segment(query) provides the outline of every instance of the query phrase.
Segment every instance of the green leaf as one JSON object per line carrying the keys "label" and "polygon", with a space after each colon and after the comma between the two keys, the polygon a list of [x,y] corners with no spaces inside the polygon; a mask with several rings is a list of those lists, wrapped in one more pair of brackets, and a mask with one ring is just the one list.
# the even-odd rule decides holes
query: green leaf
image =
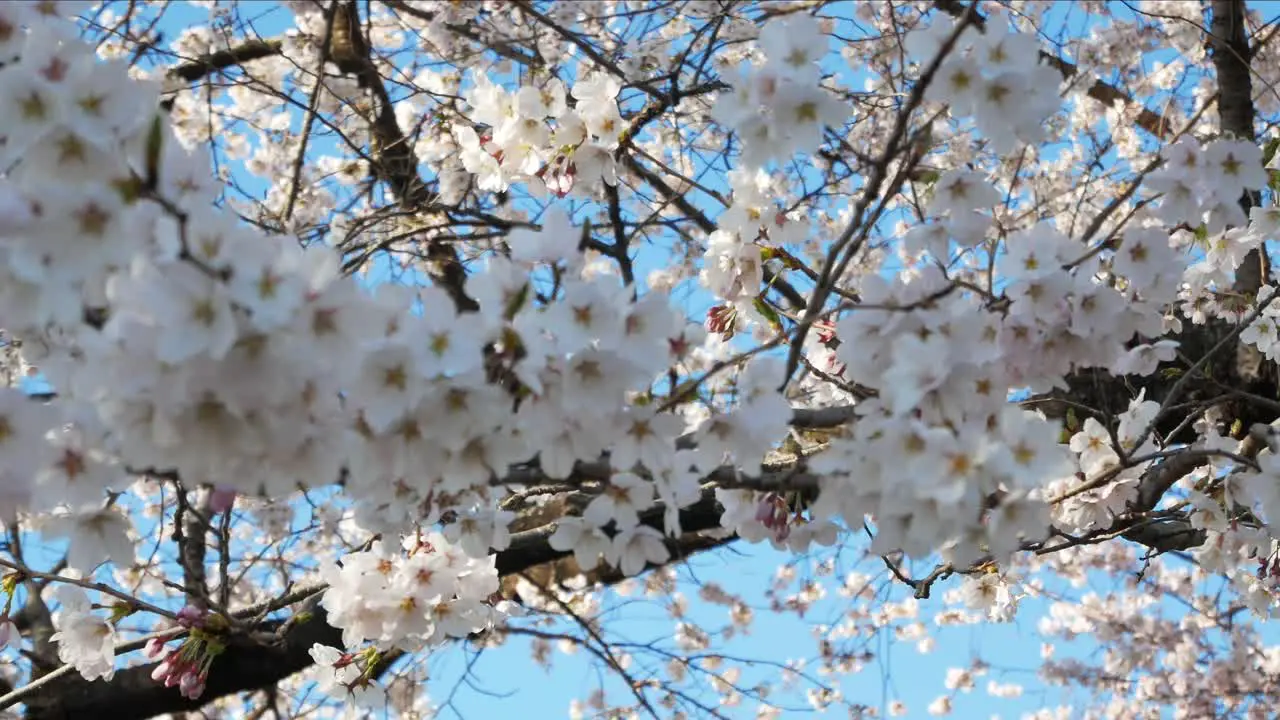
{"label": "green leaf", "polygon": [[755,308],[769,323],[774,330],[782,331],[782,323],[776,311],[771,307],[760,297],[756,297],[753,302]]}
{"label": "green leaf", "polygon": [[11,595],[15,592],[17,587],[24,579],[24,575],[18,571],[14,571],[5,574],[0,581],[0,588],[2,588],[4,593]]}
{"label": "green leaf", "polygon": [[1262,153],[1262,160],[1264,165],[1269,164],[1275,156],[1278,149],[1280,149],[1280,137],[1276,137],[1271,139],[1264,145]]}
{"label": "green leaf", "polygon": [[505,319],[510,320],[524,307],[530,295],[530,287],[529,283],[525,283],[518,292],[513,295],[504,309],[504,315]]}
{"label": "green leaf", "polygon": [[927,169],[916,172],[913,178],[915,181],[926,185],[931,186],[937,182],[940,178],[940,171],[933,169]]}
{"label": "green leaf", "polygon": [[[1280,149],[1280,137],[1270,139],[1264,146],[1262,153],[1263,157],[1262,159],[1264,166],[1270,164],[1275,157],[1278,149]],[[1269,178],[1268,187],[1276,192],[1280,192],[1280,172],[1274,171],[1268,173]]]}
{"label": "green leaf", "polygon": [[157,113],[154,117],[146,140],[144,161],[146,170],[145,187],[153,190],[157,187],[159,179],[159,168],[162,155],[163,135],[163,114]]}
{"label": "green leaf", "polygon": [[135,203],[147,189],[144,180],[131,173],[128,177],[111,180],[111,184],[125,205],[131,205]]}
{"label": "green leaf", "polygon": [[136,613],[138,608],[131,603],[121,601],[114,603],[111,607],[110,621],[113,625],[119,622],[119,621]]}

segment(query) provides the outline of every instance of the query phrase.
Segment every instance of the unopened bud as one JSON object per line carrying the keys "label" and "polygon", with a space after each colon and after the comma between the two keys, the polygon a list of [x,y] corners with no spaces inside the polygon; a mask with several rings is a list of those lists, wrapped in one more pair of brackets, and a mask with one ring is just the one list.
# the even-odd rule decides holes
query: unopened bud
{"label": "unopened bud", "polygon": [[237,494],[235,489],[219,487],[210,491],[208,499],[209,507],[209,511],[215,515],[230,511],[234,504]]}

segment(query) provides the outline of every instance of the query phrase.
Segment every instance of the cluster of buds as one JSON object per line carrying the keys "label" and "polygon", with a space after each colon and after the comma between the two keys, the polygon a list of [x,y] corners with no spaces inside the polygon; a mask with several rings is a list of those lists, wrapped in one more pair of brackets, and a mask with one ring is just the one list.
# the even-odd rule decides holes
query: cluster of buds
{"label": "cluster of buds", "polygon": [[[165,636],[153,638],[146,644],[145,653],[149,659],[164,658],[152,673],[152,679],[162,683],[167,687],[178,687],[183,697],[194,700],[202,695],[213,660],[226,649],[215,633],[225,629],[225,620],[221,617],[188,605],[177,613],[178,626]],[[190,633],[178,648],[166,652],[166,643],[185,630]]]}
{"label": "cluster of buds", "polygon": [[1269,556],[1260,559],[1256,576],[1258,580],[1266,582],[1273,589],[1280,588],[1280,557],[1273,556]]}
{"label": "cluster of buds", "polygon": [[544,165],[535,173],[535,177],[542,179],[547,188],[559,198],[564,198],[571,192],[577,173],[576,164],[566,155],[558,155],[549,163]]}
{"label": "cluster of buds", "polygon": [[776,539],[780,542],[786,540],[790,534],[792,513],[787,502],[778,493],[768,493],[761,498],[756,510],[755,519],[773,532]]}
{"label": "cluster of buds", "polygon": [[[817,341],[824,347],[832,351],[840,347],[842,341],[837,337],[835,324],[827,320],[814,322],[813,329]],[[832,352],[827,355],[826,362],[826,372],[837,377],[843,377],[846,367],[845,363],[839,362],[836,352]]]}
{"label": "cluster of buds", "polygon": [[836,335],[835,324],[828,320],[822,320],[813,323],[813,330],[819,343],[833,349],[839,347],[840,341]]}
{"label": "cluster of buds", "polygon": [[[354,694],[359,690],[368,688],[373,685],[376,673],[382,659],[381,653],[374,647],[370,646],[359,652],[343,652],[332,660],[333,682],[345,688],[349,694]],[[331,649],[326,649],[332,652],[338,652]]]}
{"label": "cluster of buds", "polygon": [[735,333],[738,316],[736,307],[730,305],[716,305],[707,310],[707,330],[712,333],[721,334],[726,341],[732,339]]}

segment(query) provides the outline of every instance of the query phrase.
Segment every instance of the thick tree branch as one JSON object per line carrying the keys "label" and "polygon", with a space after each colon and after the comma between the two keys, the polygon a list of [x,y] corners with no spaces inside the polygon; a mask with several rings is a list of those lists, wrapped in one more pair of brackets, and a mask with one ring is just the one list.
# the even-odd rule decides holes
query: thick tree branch
{"label": "thick tree branch", "polygon": [[[412,212],[425,212],[435,204],[436,196],[421,178],[418,171],[419,160],[409,140],[404,134],[397,121],[393,102],[373,61],[369,44],[363,36],[355,0],[349,0],[341,5],[335,28],[333,54],[351,61],[359,83],[373,95],[374,109],[369,121],[374,175],[389,187],[403,209]],[[453,245],[440,242],[428,242],[425,251],[433,281],[448,292],[459,311],[472,311],[478,309],[476,302],[464,293],[466,272]],[[335,30],[344,26],[344,19],[348,28],[351,47],[339,52],[336,44],[341,35]]]}
{"label": "thick tree branch", "polygon": [[[205,694],[197,701],[184,700],[175,688],[167,688],[149,678],[155,663],[122,671],[110,682],[90,683],[71,673],[43,686],[30,696],[28,717],[39,720],[57,720],[84,717],[96,707],[122,708],[119,720],[140,719],[171,712],[193,710],[223,695],[264,689],[313,664],[308,652],[313,643],[342,646],[341,632],[326,623],[312,588],[290,598],[311,612],[311,619],[286,629],[281,646],[264,647],[246,644],[232,646],[214,662]],[[683,536],[666,540],[673,562],[720,546],[735,539],[720,532],[704,535],[705,531],[720,530],[721,509],[714,496],[714,485],[708,484],[700,501],[679,512]],[[496,567],[501,577],[515,576],[571,554],[552,549],[548,540],[556,528],[553,523],[514,534],[508,547],[496,555]],[[816,480],[798,471],[801,466],[793,461],[789,467],[781,464],[759,478],[746,478],[727,468],[718,469],[708,478],[725,486],[816,489]],[[792,423],[798,428],[831,428],[850,422],[855,417],[852,405],[812,410],[796,409]],[[641,514],[642,523],[664,531],[665,508],[660,505]],[[610,569],[595,577],[609,585],[624,579],[618,571]],[[535,483],[546,479],[534,469],[525,477],[516,472],[514,480]],[[279,621],[269,621],[257,629],[271,633],[280,627]],[[580,472],[604,471],[589,464],[580,465]],[[692,446],[692,436],[680,438],[681,446]],[[267,610],[282,609],[278,603]],[[256,613],[236,615],[252,618]]]}
{"label": "thick tree branch", "polygon": [[[266,646],[246,641],[231,646],[213,663],[203,697],[193,701],[182,697],[176,688],[168,688],[150,678],[156,662],[118,672],[110,682],[89,682],[73,673],[54,679],[29,696],[27,716],[30,720],[76,720],[96,716],[102,708],[111,708],[111,720],[141,720],[169,713],[195,710],[224,695],[265,689],[313,664],[309,651],[314,643],[342,647],[342,632],[328,624],[317,598],[312,597],[301,605],[310,617],[293,623],[283,632],[280,644]],[[685,535],[667,542],[674,561],[723,545],[733,537],[706,537],[697,532],[719,528],[721,509],[709,489],[698,503],[679,512]],[[516,534],[508,549],[496,555],[500,575],[509,577],[569,554],[552,549],[547,541],[554,529],[554,525]],[[663,508],[655,507],[642,515],[642,523],[662,529]],[[269,633],[282,629],[279,620],[262,624],[259,630]],[[624,578],[613,570],[600,577],[601,582],[614,583]]]}
{"label": "thick tree branch", "polygon": [[176,505],[172,538],[178,547],[178,558],[184,574],[184,587],[189,603],[200,609],[205,610],[209,609],[209,593],[205,569],[206,537],[208,526],[206,520],[208,509],[207,495],[201,502],[198,510],[190,504],[186,495],[186,489],[179,483],[175,481]]}
{"label": "thick tree branch", "polygon": [[170,76],[180,78],[188,82],[194,82],[212,74],[240,64],[280,54],[282,50],[282,43],[278,40],[249,40],[231,47],[198,57],[192,61],[180,64],[168,70]]}

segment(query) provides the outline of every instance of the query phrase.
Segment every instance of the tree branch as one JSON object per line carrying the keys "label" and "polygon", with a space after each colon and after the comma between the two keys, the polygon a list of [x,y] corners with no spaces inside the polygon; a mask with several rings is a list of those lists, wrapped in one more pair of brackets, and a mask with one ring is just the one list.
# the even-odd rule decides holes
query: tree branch
{"label": "tree branch", "polygon": [[[337,647],[343,646],[341,631],[329,625],[318,597],[311,596],[302,607],[311,617],[290,624],[278,645],[263,645],[243,639],[227,648],[212,665],[204,694],[197,700],[182,698],[177,688],[168,688],[150,678],[156,662],[119,671],[110,682],[88,682],[74,672],[56,677],[38,686],[28,699],[28,720],[76,720],[97,715],[103,708],[112,708],[111,720],[142,720],[164,714],[195,710],[225,695],[264,689],[314,664],[308,650],[316,643]],[[699,502],[679,513],[685,536],[666,541],[673,561],[724,545],[734,537],[706,537],[698,532],[719,528],[721,509],[709,488]],[[513,535],[510,547],[496,556],[500,576],[514,575],[570,554],[552,549],[547,541],[554,529],[553,525]],[[660,505],[642,514],[642,523],[662,529],[664,510]],[[614,570],[606,572],[599,580],[608,584],[624,579],[621,573]],[[285,623],[270,620],[257,629],[268,633],[280,630]]]}
{"label": "tree branch", "polygon": [[212,74],[239,64],[281,54],[283,44],[278,40],[249,40],[235,46],[198,57],[190,62],[177,65],[168,70],[168,75],[190,82],[194,82]]}

